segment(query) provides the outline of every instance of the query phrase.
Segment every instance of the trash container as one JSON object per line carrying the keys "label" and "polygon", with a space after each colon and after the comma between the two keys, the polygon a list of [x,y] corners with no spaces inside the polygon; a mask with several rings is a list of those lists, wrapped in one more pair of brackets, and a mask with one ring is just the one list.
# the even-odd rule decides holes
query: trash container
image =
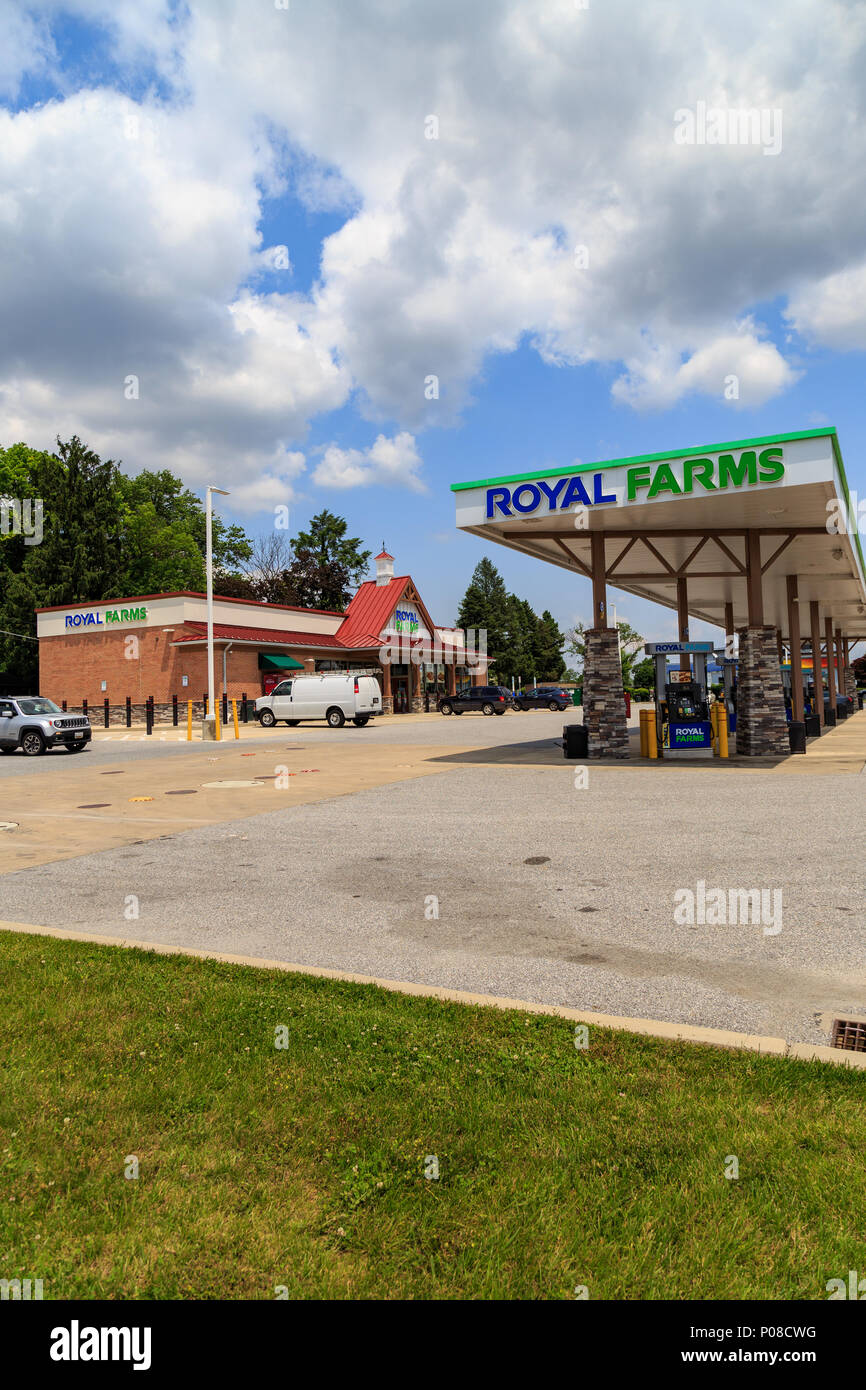
{"label": "trash container", "polygon": [[821,733],[820,721],[817,714],[807,714],[804,721],[806,737],[809,738],[819,737]]}
{"label": "trash container", "polygon": [[837,725],[837,718],[836,711],[828,705],[825,705],[825,727],[831,727]]}
{"label": "trash container", "polygon": [[572,693],[572,702],[575,707],[582,707],[582,687],[576,687]]}
{"label": "trash container", "polygon": [[563,727],[563,738],[562,742],[564,758],[569,759],[585,759],[588,754],[588,730],[585,724],[571,724]]}
{"label": "trash container", "polygon": [[863,710],[864,697],[864,692],[861,690],[857,690],[857,698],[858,710],[861,711]]}
{"label": "trash container", "polygon": [[792,720],[789,725],[789,740],[791,753],[806,753],[806,727],[804,722],[800,721]]}
{"label": "trash container", "polygon": [[847,702],[840,697],[837,701],[837,720],[844,720],[848,718],[850,711]]}

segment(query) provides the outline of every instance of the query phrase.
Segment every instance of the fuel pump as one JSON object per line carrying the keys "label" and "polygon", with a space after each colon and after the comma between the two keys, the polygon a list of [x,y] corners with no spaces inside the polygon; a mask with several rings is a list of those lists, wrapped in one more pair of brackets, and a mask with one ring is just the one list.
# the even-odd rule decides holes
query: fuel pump
{"label": "fuel pump", "polygon": [[[645,651],[654,661],[657,735],[663,758],[713,757],[711,726],[707,696],[707,660],[713,649],[711,642],[665,642],[646,644]],[[687,655],[689,659],[689,671],[667,670],[668,657]]]}

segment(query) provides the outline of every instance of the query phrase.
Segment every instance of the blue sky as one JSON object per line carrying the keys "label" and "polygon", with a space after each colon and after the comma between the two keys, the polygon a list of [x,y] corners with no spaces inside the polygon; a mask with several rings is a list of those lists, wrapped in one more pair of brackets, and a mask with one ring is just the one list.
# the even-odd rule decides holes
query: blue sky
{"label": "blue sky", "polygon": [[[832,82],[839,111],[858,101],[863,17],[840,4],[786,5],[716,7],[699,0],[672,26],[668,7],[615,5],[579,13],[565,0],[476,7],[381,3],[293,0],[288,13],[221,0],[208,4],[44,2],[0,19],[2,289],[6,320],[26,325],[0,360],[0,441],[46,445],[74,431],[130,469],[170,466],[198,491],[209,481],[231,489],[226,513],[256,535],[271,529],[274,507],[288,501],[295,531],[324,506],[341,514],[375,554],[383,540],[439,621],[449,624],[484,545],[455,531],[451,482],[834,424],[852,486],[866,496],[862,400],[866,335],[866,213],[862,196],[863,132],[828,109],[825,82]],[[777,156],[755,148],[676,147],[672,113],[702,101],[783,111],[786,131]],[[589,616],[588,582],[497,547],[488,548],[509,587],[566,626]],[[614,592],[610,601],[648,638],[674,635],[671,612]],[[727,372],[740,376],[740,401],[723,400]],[[440,399],[424,400],[427,374],[440,376]],[[126,401],[121,384],[134,373],[141,395]],[[575,268],[575,246],[589,247],[589,268]],[[273,264],[284,245],[291,268]],[[435,112],[439,138],[424,134]]]}

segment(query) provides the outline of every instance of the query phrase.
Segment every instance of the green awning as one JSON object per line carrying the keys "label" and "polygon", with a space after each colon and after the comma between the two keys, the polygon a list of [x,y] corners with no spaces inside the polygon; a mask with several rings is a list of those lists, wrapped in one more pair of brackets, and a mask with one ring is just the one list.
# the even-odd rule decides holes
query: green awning
{"label": "green awning", "polygon": [[289,655],[278,653],[259,653],[259,666],[261,670],[268,671],[300,670],[304,669],[303,663],[299,662]]}

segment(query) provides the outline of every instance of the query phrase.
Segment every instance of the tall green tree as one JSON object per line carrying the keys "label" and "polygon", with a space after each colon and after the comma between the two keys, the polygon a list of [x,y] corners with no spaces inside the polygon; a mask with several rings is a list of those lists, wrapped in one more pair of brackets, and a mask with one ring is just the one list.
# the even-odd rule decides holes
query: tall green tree
{"label": "tall green tree", "polygon": [[555,681],[563,679],[566,669],[562,654],[565,638],[549,610],[544,610],[536,626],[534,646],[535,669],[534,673],[538,681]]}
{"label": "tall green tree", "polygon": [[[66,442],[59,441],[56,455],[29,450],[24,445],[6,451],[5,460],[13,453],[19,484],[24,480],[30,497],[42,501],[43,514],[41,543],[24,547],[20,562],[11,573],[7,566],[0,603],[0,628],[5,629],[0,646],[0,660],[8,682],[10,671],[35,686],[37,667],[37,646],[27,638],[36,636],[35,608],[112,596],[122,548],[122,521],[117,484],[118,470],[113,460],[103,461],[76,436]],[[26,464],[26,480],[20,478],[20,465]]]}
{"label": "tall green tree", "polygon": [[538,619],[528,602],[511,593],[506,600],[506,646],[497,666],[498,673],[503,681],[510,682],[511,678],[522,684],[530,683],[535,670],[534,646]]}
{"label": "tall green tree", "polygon": [[[617,623],[619,635],[621,660],[624,686],[630,688],[634,685],[633,673],[635,662],[645,640],[626,620]],[[586,625],[582,621],[566,634],[567,652],[575,659],[581,681],[585,656],[585,641]]]}
{"label": "tall green tree", "polygon": [[478,629],[486,632],[488,660],[501,679],[510,676],[511,672],[504,672],[502,662],[507,650],[508,609],[508,596],[503,579],[491,561],[486,556],[478,562],[460,605],[456,624],[463,629]]}
{"label": "tall green tree", "polygon": [[353,592],[365,577],[372,551],[361,549],[360,538],[347,537],[347,522],[326,509],[312,518],[308,530],[299,532],[292,542],[293,558],[287,572],[287,589],[296,596],[289,601],[306,606],[345,611]]}
{"label": "tall green tree", "polygon": [[[130,529],[130,564],[138,550],[142,533],[151,532],[156,546],[155,554],[168,577],[175,569],[180,582],[168,583],[166,587],[199,589],[205,584],[206,516],[202,501],[168,470],[144,470],[133,477],[119,474],[118,484],[127,524]],[[232,574],[248,562],[252,554],[252,545],[242,528],[235,524],[227,525],[215,514],[212,523],[214,570]],[[191,538],[200,559],[198,564],[188,542]],[[188,579],[182,579],[188,570]]]}
{"label": "tall green tree", "polygon": [[[103,460],[76,436],[65,442],[58,439],[56,453],[40,452],[20,443],[0,451],[0,496],[42,500],[42,538],[38,544],[26,545],[23,535],[0,536],[0,670],[5,685],[36,689],[37,661],[35,608],[138,594],[204,588],[205,514],[203,503],[167,470],[143,471],[133,478],[122,474],[115,460]],[[214,563],[231,573],[251,556],[252,547],[242,528],[214,518]]]}

